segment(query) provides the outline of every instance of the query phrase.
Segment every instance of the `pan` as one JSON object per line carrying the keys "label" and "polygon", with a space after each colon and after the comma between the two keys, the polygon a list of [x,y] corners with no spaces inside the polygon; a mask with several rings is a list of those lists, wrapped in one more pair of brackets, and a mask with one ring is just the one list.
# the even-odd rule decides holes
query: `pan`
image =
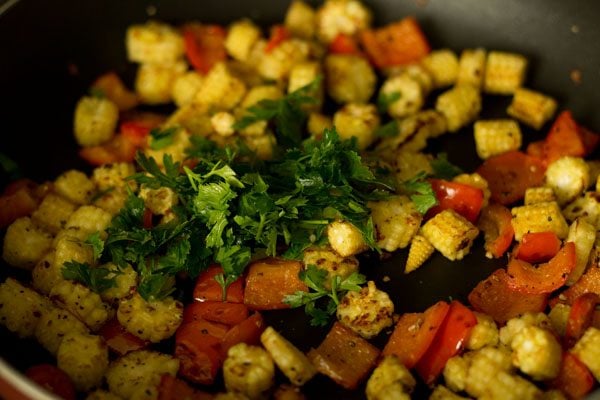
{"label": "pan", "polygon": [[[77,146],[72,135],[72,117],[75,104],[96,76],[112,69],[131,82],[135,68],[126,61],[123,37],[127,26],[153,18],[176,24],[190,19],[223,24],[247,16],[265,27],[282,20],[289,2],[263,0],[243,1],[143,0],[83,2],[72,0],[11,0],[0,4],[0,92],[2,96],[0,112],[0,151],[10,156],[22,169],[23,175],[38,181],[52,179],[67,168],[90,169],[77,156]],[[600,130],[600,114],[596,109],[600,101],[600,53],[596,50],[600,39],[600,3],[592,0],[452,0],[376,0],[367,2],[379,24],[395,21],[407,15],[415,15],[434,48],[448,47],[456,51],[466,48],[482,47],[521,53],[531,61],[526,85],[555,97],[563,109],[571,109],[581,122],[596,131]],[[460,262],[451,262],[436,254],[423,267],[408,275],[402,274],[407,251],[401,251],[384,260],[374,256],[366,256],[361,262],[361,270],[392,298],[398,313],[421,311],[439,300],[458,299],[464,301],[471,288],[506,261],[485,259],[480,238],[468,256]],[[32,398],[43,398],[16,373],[36,363],[53,361],[34,341],[18,340],[2,328],[0,332],[0,374],[5,381],[0,387],[19,387]],[[265,312],[266,321],[304,351],[318,345],[326,333],[325,329],[310,327],[303,311]],[[457,134],[444,136],[431,145],[431,152],[446,151],[450,161],[470,172],[480,163],[475,151],[471,130],[467,127]],[[322,376],[318,376],[303,388],[308,398],[363,398],[364,388],[349,393]],[[484,97],[483,118],[503,116],[510,98]],[[524,137],[527,142],[542,138],[540,133],[525,129]],[[0,276],[19,275],[3,263]],[[428,388],[418,387],[415,398],[427,396]],[[381,347],[388,337],[384,334],[373,341]],[[0,188],[7,182],[7,176],[1,176]]]}

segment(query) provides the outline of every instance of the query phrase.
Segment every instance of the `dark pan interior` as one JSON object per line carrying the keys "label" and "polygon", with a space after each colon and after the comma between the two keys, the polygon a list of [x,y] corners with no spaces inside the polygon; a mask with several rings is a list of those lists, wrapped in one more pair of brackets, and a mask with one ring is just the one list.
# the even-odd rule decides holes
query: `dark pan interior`
{"label": "dark pan interior", "polygon": [[[155,18],[174,23],[195,19],[204,22],[225,23],[243,17],[249,17],[266,26],[282,19],[288,2],[267,0],[242,1],[238,0],[158,0],[153,2],[112,0],[89,2],[70,0],[21,0],[6,10],[0,17],[0,152],[7,154],[21,166],[25,176],[38,180],[52,179],[66,168],[88,168],[76,156],[77,147],[72,137],[72,116],[75,103],[96,76],[110,69],[130,79],[135,68],[125,61],[124,32],[129,24],[147,21],[149,5],[156,10]],[[473,47],[521,52],[530,59],[527,85],[558,98],[561,108],[570,108],[578,120],[595,130],[600,130],[600,113],[595,111],[600,99],[600,53],[596,50],[600,39],[600,2],[589,0],[392,0],[367,1],[375,13],[377,23],[384,23],[412,14],[417,16],[434,48],[447,47],[456,50]],[[422,310],[440,299],[464,299],[472,287],[506,260],[492,262],[484,258],[480,239],[474,246],[474,251],[461,262],[450,262],[438,255],[417,271],[408,275],[402,274],[407,252],[401,252],[384,261],[374,257],[365,257],[360,268],[393,298],[398,312]],[[326,331],[310,327],[302,312],[265,312],[268,321],[304,350],[318,345]],[[457,134],[444,136],[430,147],[432,151],[447,151],[450,160],[468,171],[478,165],[471,129],[467,128]],[[18,341],[0,329],[1,355],[20,369],[49,357],[30,341]],[[347,393],[322,376],[316,378],[305,387],[308,398],[361,398],[365,392]],[[502,116],[510,99],[506,97],[484,97],[483,117]],[[540,138],[541,134],[525,129],[524,134],[527,141]],[[570,75],[577,69],[581,74],[581,84],[574,83]],[[387,335],[382,335],[376,342],[385,343]],[[2,175],[0,185],[7,181]]]}

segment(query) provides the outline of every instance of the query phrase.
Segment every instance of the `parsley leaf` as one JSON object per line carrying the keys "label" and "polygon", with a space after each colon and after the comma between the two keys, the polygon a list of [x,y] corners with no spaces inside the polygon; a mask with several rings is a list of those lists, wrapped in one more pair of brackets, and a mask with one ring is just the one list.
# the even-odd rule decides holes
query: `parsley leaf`
{"label": "parsley leaf", "polygon": [[397,91],[388,93],[380,92],[377,98],[377,107],[380,114],[383,114],[387,112],[389,106],[393,103],[401,98],[401,93]]}
{"label": "parsley leaf", "polygon": [[165,129],[155,128],[150,131],[150,135],[152,139],[150,142],[150,148],[154,150],[159,150],[169,146],[174,143],[174,137],[178,130],[178,127],[170,127]]}
{"label": "parsley leaf", "polygon": [[439,153],[437,158],[430,161],[430,163],[434,171],[433,176],[441,179],[450,180],[459,174],[463,173],[462,169],[448,161],[446,153]]}
{"label": "parsley leaf", "polygon": [[89,90],[89,95],[95,98],[101,99],[105,99],[106,98],[106,94],[104,90],[98,87],[91,87]]}
{"label": "parsley leaf", "polygon": [[92,234],[85,240],[85,244],[90,245],[92,248],[93,254],[93,258],[94,260],[98,260],[102,254],[102,253],[104,249],[104,242],[100,237],[100,232],[96,231],[96,232]]}
{"label": "parsley leaf", "polygon": [[[328,274],[326,270],[320,269],[313,265],[309,265],[307,269],[300,272],[299,277],[312,291],[307,292],[303,291],[298,291],[293,294],[284,297],[283,302],[289,305],[293,308],[304,306],[306,314],[312,317],[311,321],[311,325],[316,326],[323,326],[327,324],[331,315],[335,312],[341,298],[349,291],[358,291],[361,289],[360,285],[365,283],[366,279],[364,275],[355,272],[345,279],[338,276],[331,277],[329,289],[325,285]],[[326,301],[325,308],[317,306],[317,301],[322,299]]]}
{"label": "parsley leaf", "polygon": [[398,123],[395,119],[381,126],[376,130],[375,135],[378,137],[392,137],[397,136],[399,132],[398,127]]}
{"label": "parsley leaf", "polygon": [[421,214],[425,214],[430,208],[438,204],[436,196],[430,183],[426,180],[427,176],[426,172],[421,172],[409,180],[402,182],[400,186],[400,191],[408,195],[415,205],[417,209]]}
{"label": "parsley leaf", "polygon": [[103,267],[92,267],[88,264],[74,261],[69,262],[65,262],[62,269],[62,274],[65,279],[73,280],[81,283],[87,286],[93,291],[97,293],[102,293],[108,289],[116,286],[115,276],[118,273]]}

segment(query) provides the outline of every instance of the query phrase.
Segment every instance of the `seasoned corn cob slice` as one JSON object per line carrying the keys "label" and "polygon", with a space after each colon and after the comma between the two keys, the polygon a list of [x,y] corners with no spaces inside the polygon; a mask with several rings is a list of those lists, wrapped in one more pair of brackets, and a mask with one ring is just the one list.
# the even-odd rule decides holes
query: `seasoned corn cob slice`
{"label": "seasoned corn cob slice", "polygon": [[7,329],[22,338],[32,337],[43,313],[51,309],[52,305],[50,301],[33,290],[26,287],[13,278],[9,278],[0,285],[0,324],[4,325]]}
{"label": "seasoned corn cob slice", "polygon": [[62,278],[62,270],[64,263],[73,261],[81,263],[93,264],[93,252],[92,247],[72,237],[65,235],[60,238],[57,242],[55,248],[53,264],[53,269],[59,273]]}
{"label": "seasoned corn cob slice", "polygon": [[[275,400],[305,400],[306,398],[299,387],[289,384],[282,384],[274,391],[272,399]],[[214,400],[219,400],[216,396]],[[221,400],[227,400],[222,398],[221,398]],[[236,400],[235,398],[230,400]]]}
{"label": "seasoned corn cob slice", "polygon": [[87,400],[122,400],[122,398],[113,393],[109,391],[98,389],[88,394],[88,396],[84,399]]}
{"label": "seasoned corn cob slice", "polygon": [[[370,99],[374,92],[376,83],[376,76],[374,70],[365,58],[353,55],[347,55],[333,54],[327,56],[324,63],[327,93],[338,103],[365,103]],[[355,79],[358,75],[362,79]]]}
{"label": "seasoned corn cob slice", "polygon": [[283,97],[283,91],[277,86],[273,84],[268,84],[266,85],[261,85],[250,88],[244,97],[240,105],[240,108],[245,109],[257,105],[260,101],[265,100],[277,100]]}
{"label": "seasoned corn cob slice", "polygon": [[35,337],[42,346],[52,354],[56,355],[60,345],[65,335],[76,332],[83,333],[88,333],[88,327],[69,311],[54,307],[49,310],[43,312],[35,331]]}
{"label": "seasoned corn cob slice", "polygon": [[484,89],[487,93],[498,94],[511,94],[524,83],[527,64],[527,60],[522,55],[497,51],[492,51],[488,53],[485,70]]}
{"label": "seasoned corn cob slice", "polygon": [[546,186],[551,187],[556,195],[558,204],[563,205],[577,198],[589,185],[589,167],[585,161],[579,157],[571,157],[567,156],[558,159],[550,164],[545,172]]}
{"label": "seasoned corn cob slice", "polygon": [[243,81],[236,77],[224,63],[217,63],[205,77],[204,82],[202,86],[196,95],[195,102],[207,106],[213,106],[219,110],[231,110],[240,102],[246,93],[246,86]]}
{"label": "seasoned corn cob slice", "polygon": [[548,315],[551,325],[552,331],[562,337],[566,334],[566,327],[571,307],[566,304],[558,303],[549,311]]}
{"label": "seasoned corn cob slice", "polygon": [[87,238],[88,236],[98,232],[103,240],[107,235],[105,231],[108,226],[109,226],[112,219],[112,215],[106,211],[98,207],[91,205],[86,205],[78,208],[70,215],[65,225],[65,230],[74,229],[79,230],[80,233]]}
{"label": "seasoned corn cob slice", "polygon": [[456,182],[472,186],[479,189],[483,191],[483,199],[482,208],[488,205],[491,194],[488,183],[482,176],[477,173],[473,173],[469,174],[464,173],[456,176],[452,179],[455,183]]}
{"label": "seasoned corn cob slice", "polygon": [[545,329],[551,329],[551,324],[550,320],[546,314],[539,312],[540,313],[526,312],[520,316],[508,320],[505,326],[500,329],[499,334],[499,338],[501,343],[506,346],[510,346],[515,335],[528,326],[536,326]]}
{"label": "seasoned corn cob slice", "polygon": [[392,355],[384,358],[375,369],[368,380],[366,388],[366,395],[368,400],[387,399],[410,399],[409,393],[413,390],[416,385],[416,381],[409,371],[399,360],[396,356]]}
{"label": "seasoned corn cob slice", "polygon": [[223,366],[223,374],[226,390],[240,393],[251,399],[257,399],[262,398],[267,390],[272,386],[274,378],[274,363],[269,353],[262,348],[257,346],[250,346],[244,343],[239,343],[230,348]]}
{"label": "seasoned corn cob slice", "polygon": [[135,166],[131,163],[120,162],[122,163],[106,164],[96,168],[95,168],[92,174],[92,180],[100,191],[112,190],[115,188],[121,188],[127,186],[136,191],[137,185],[134,180],[126,180],[126,178],[136,173]]}
{"label": "seasoned corn cob slice", "polygon": [[377,243],[382,249],[391,252],[407,246],[417,232],[421,223],[422,216],[417,210],[412,201],[407,196],[393,196],[388,199],[375,202],[372,201],[367,204],[371,211],[371,216],[375,226]]}
{"label": "seasoned corn cob slice", "polygon": [[317,37],[324,43],[329,43],[340,33],[352,35],[362,30],[369,28],[372,20],[372,15],[369,9],[361,2],[357,0],[328,0],[317,10],[316,19]]}
{"label": "seasoned corn cob slice", "polygon": [[487,386],[482,398],[502,400],[531,400],[538,399],[543,395],[540,389],[532,383],[522,377],[502,371],[500,371],[491,381]]}
{"label": "seasoned corn cob slice", "polygon": [[440,88],[452,85],[456,82],[458,73],[459,65],[458,59],[456,55],[452,50],[446,49],[441,49],[433,51],[423,58],[422,63],[426,70],[429,72],[433,79],[434,87],[436,88]]}
{"label": "seasoned corn cob slice", "polygon": [[455,393],[446,387],[442,385],[436,385],[434,389],[429,398],[429,400],[466,400],[468,399]]}
{"label": "seasoned corn cob slice", "polygon": [[172,336],[182,322],[183,312],[183,305],[179,302],[170,297],[160,300],[145,301],[140,295],[136,293],[128,299],[122,300],[117,311],[117,318],[127,331],[141,338],[155,343]]}
{"label": "seasoned corn cob slice", "polygon": [[423,264],[433,253],[435,249],[431,243],[423,236],[417,233],[413,238],[410,245],[409,251],[405,268],[405,273],[409,273],[415,270]]}
{"label": "seasoned corn cob slice", "polygon": [[110,306],[102,301],[99,295],[83,285],[69,280],[63,280],[53,287],[50,293],[50,298],[59,306],[69,311],[87,325],[93,331],[97,331],[106,321],[112,317],[114,313]]}
{"label": "seasoned corn cob slice", "polygon": [[474,353],[466,353],[462,356],[455,356],[449,359],[444,366],[443,375],[445,383],[450,389],[457,392],[465,390],[466,386],[471,358]]}
{"label": "seasoned corn cob slice", "polygon": [[561,363],[562,354],[562,350],[561,346],[553,334],[549,331],[536,326],[529,326],[524,328],[516,334],[511,342],[511,347],[513,351],[513,364],[519,368],[524,373],[536,380],[543,380],[555,378],[558,375]]}
{"label": "seasoned corn cob slice", "polygon": [[349,222],[341,221],[334,221],[329,224],[327,228],[327,235],[329,244],[333,250],[343,257],[347,257],[352,256],[366,250],[367,246],[361,232],[353,225]]}
{"label": "seasoned corn cob slice", "polygon": [[424,97],[433,90],[433,79],[430,73],[420,64],[410,64],[408,65],[401,65],[397,66],[389,67],[383,70],[384,74],[388,77],[392,77],[400,75],[406,75],[418,81],[422,89]]}
{"label": "seasoned corn cob slice", "polygon": [[[323,74],[320,62],[310,62],[302,62],[293,66],[290,71],[287,89],[288,93],[293,92],[314,82],[317,78]],[[322,81],[317,88],[308,95],[312,96],[315,100],[315,104],[307,104],[303,105],[303,110],[319,110],[322,104],[324,95],[324,86]]]}
{"label": "seasoned corn cob slice", "polygon": [[418,174],[423,172],[427,174],[433,173],[433,169],[431,163],[432,158],[431,155],[418,152],[414,152],[401,149],[393,160],[391,160],[394,166],[396,180],[399,182],[403,182],[409,180]]}
{"label": "seasoned corn cob slice", "polygon": [[145,205],[154,215],[164,215],[171,210],[172,207],[178,204],[179,199],[177,194],[170,188],[166,187],[161,187],[156,189],[152,189],[146,186],[142,186],[139,193],[139,197],[144,200]]}
{"label": "seasoned corn cob slice", "polygon": [[230,25],[224,45],[227,52],[234,59],[241,61],[246,61],[248,58],[252,48],[261,37],[261,32],[259,27],[246,18]]}
{"label": "seasoned corn cob slice", "polygon": [[480,48],[476,49],[464,49],[460,57],[456,81],[457,85],[461,85],[466,84],[471,85],[479,89],[482,87],[485,74],[486,60],[486,53],[485,49]]}
{"label": "seasoned corn cob slice", "polygon": [[460,260],[469,252],[474,240],[480,231],[474,225],[453,210],[448,209],[441,212],[425,223],[421,229],[424,237],[439,251],[447,258],[451,260]]}
{"label": "seasoned corn cob slice", "polygon": [[541,93],[529,89],[519,88],[515,92],[511,103],[507,109],[507,113],[511,116],[537,130],[539,130],[555,113],[557,106],[557,102],[552,98]]}
{"label": "seasoned corn cob slice", "polygon": [[228,112],[221,111],[214,114],[211,118],[211,124],[216,134],[223,137],[227,137],[231,136],[235,133],[234,126],[236,120],[234,115]]}
{"label": "seasoned corn cob slice", "polygon": [[577,198],[566,206],[563,210],[563,214],[568,222],[572,222],[578,219],[582,219],[595,226],[598,225],[600,214],[600,205],[595,192],[586,192],[584,195]]}
{"label": "seasoned corn cob slice", "polygon": [[86,147],[98,145],[108,141],[114,136],[119,111],[117,106],[108,99],[85,96],[80,99],[76,106],[74,118],[74,132],[75,138],[79,145]]}
{"label": "seasoned corn cob slice", "polygon": [[584,272],[589,260],[591,251],[594,246],[597,234],[595,226],[582,219],[576,219],[570,226],[568,235],[566,241],[575,243],[576,253],[576,266],[571,272],[565,284],[569,286],[575,283],[581,276]]}
{"label": "seasoned corn cob slice", "polygon": [[114,279],[115,286],[103,291],[100,295],[103,300],[111,304],[113,304],[122,299],[131,295],[137,286],[137,273],[129,264],[124,268],[118,268],[114,263],[109,263],[102,266],[102,267],[115,272],[107,275],[107,279]]}
{"label": "seasoned corn cob slice", "polygon": [[480,158],[484,159],[512,150],[518,150],[522,143],[522,137],[520,127],[516,121],[507,119],[501,120],[480,120],[474,123],[474,135],[477,153]]}
{"label": "seasoned corn cob slice", "polygon": [[359,149],[365,150],[376,138],[375,133],[380,123],[379,115],[375,106],[368,104],[360,104],[350,103],[338,110],[333,117],[333,123],[336,128],[340,138],[345,139],[356,138]]}
{"label": "seasoned corn cob slice", "polygon": [[7,229],[4,237],[2,257],[8,264],[17,267],[27,269],[32,269],[38,261],[42,259],[46,253],[50,251],[52,244],[52,237],[50,233],[34,225],[30,217],[21,217],[14,221]]}
{"label": "seasoned corn cob slice", "polygon": [[74,170],[70,170],[61,174],[54,182],[54,188],[57,193],[65,198],[78,205],[87,204],[95,189],[95,185],[93,181],[87,177],[87,175],[80,171]]}
{"label": "seasoned corn cob slice", "polygon": [[285,26],[293,36],[296,36],[305,39],[311,39],[314,35],[316,28],[316,14],[313,8],[302,0],[295,0],[290,5],[286,13],[284,21]]}
{"label": "seasoned corn cob slice", "polygon": [[464,85],[455,87],[441,94],[437,99],[435,108],[446,117],[448,130],[451,132],[455,132],[475,119],[478,115],[481,109],[481,96],[479,92],[475,87],[468,85]]}
{"label": "seasoned corn cob slice", "polygon": [[556,202],[556,197],[552,188],[545,186],[541,187],[535,187],[527,188],[525,192],[524,199],[524,205],[532,205],[540,203],[551,202]]}
{"label": "seasoned corn cob slice", "polygon": [[66,372],[73,382],[77,390],[82,391],[87,391],[101,384],[109,363],[108,347],[100,336],[86,334],[84,333],[75,332],[66,334],[59,347],[57,354],[57,366],[62,370]]}
{"label": "seasoned corn cob slice", "polygon": [[32,271],[32,286],[38,291],[46,295],[50,294],[51,288],[60,281],[64,279],[62,275],[62,265],[54,264],[54,251],[49,251],[36,265]]}
{"label": "seasoned corn cob slice", "polygon": [[465,346],[469,350],[478,350],[486,346],[496,346],[499,340],[499,333],[497,325],[491,317],[485,314],[474,312],[477,319],[477,323],[472,329]]}
{"label": "seasoned corn cob slice", "polygon": [[425,98],[425,94],[419,81],[407,74],[401,74],[389,78],[384,82],[380,89],[379,96],[388,97],[395,96],[399,97],[394,101],[390,102],[387,107],[387,112],[394,118],[401,118],[415,113],[420,110],[423,106]]}
{"label": "seasoned corn cob slice", "polygon": [[129,27],[126,33],[126,44],[128,60],[133,62],[159,64],[167,64],[175,62],[183,56],[184,52],[184,44],[183,39],[177,31],[168,25],[156,22],[149,22],[143,25],[133,25]]}
{"label": "seasoned corn cob slice", "polygon": [[179,360],[171,356],[152,351],[142,350],[131,352],[111,363],[105,375],[108,386],[111,392],[119,396],[124,399],[131,399],[138,391],[159,385],[162,374],[167,374],[175,376],[179,368]]}
{"label": "seasoned corn cob slice", "polygon": [[292,38],[282,42],[275,48],[268,52],[264,53],[258,61],[256,69],[263,78],[267,80],[282,81],[288,78],[291,70],[296,65],[307,60],[310,53],[310,47],[307,41]]}
{"label": "seasoned corn cob slice", "polygon": [[465,390],[470,396],[477,397],[483,396],[487,389],[494,384],[497,375],[504,374],[512,376],[509,372],[513,370],[510,350],[502,348],[484,347],[483,349],[470,353],[471,356],[469,360],[468,369],[465,385]]}
{"label": "seasoned corn cob slice", "polygon": [[135,90],[141,102],[145,104],[155,105],[168,103],[172,101],[173,86],[176,80],[186,72],[187,68],[187,64],[182,60],[172,64],[154,64],[144,63],[139,66],[135,80]]}
{"label": "seasoned corn cob slice", "polygon": [[174,80],[171,88],[171,92],[170,96],[178,107],[182,107],[191,104],[194,100],[198,92],[201,88],[204,82],[203,76],[195,71],[187,71],[180,75],[177,75]]}
{"label": "seasoned corn cob slice", "polygon": [[299,350],[271,327],[267,327],[261,336],[261,342],[279,368],[292,384],[299,386],[303,385],[311,379],[317,372],[315,368],[305,354]]}
{"label": "seasoned corn cob slice", "polygon": [[592,373],[597,380],[600,381],[600,329],[593,327],[589,327],[581,338],[575,345],[571,351],[578,357],[580,361],[584,363]]}
{"label": "seasoned corn cob slice", "polygon": [[569,228],[562,214],[557,202],[544,202],[535,204],[515,207],[511,209],[512,217],[512,225],[515,232],[515,240],[520,241],[524,234],[531,232],[539,232],[550,231],[555,233],[559,238],[563,239],[567,237]]}
{"label": "seasoned corn cob slice", "polygon": [[357,259],[353,256],[347,257],[343,257],[329,247],[313,247],[305,250],[303,254],[303,262],[305,269],[310,265],[314,265],[319,268],[327,271],[328,274],[324,284],[326,288],[331,288],[331,280],[338,276],[343,280],[353,273],[358,271],[359,263]]}
{"label": "seasoned corn cob slice", "polygon": [[359,291],[349,291],[341,300],[337,308],[337,318],[343,325],[365,338],[369,339],[377,335],[384,329],[394,324],[392,318],[394,306],[387,293],[376,288],[374,281],[369,281],[366,287],[364,287]]}
{"label": "seasoned corn cob slice", "polygon": [[36,211],[32,215],[32,219],[34,223],[49,232],[55,235],[59,231],[64,228],[70,215],[74,212],[76,206],[71,202],[54,193],[49,193],[42,201]]}

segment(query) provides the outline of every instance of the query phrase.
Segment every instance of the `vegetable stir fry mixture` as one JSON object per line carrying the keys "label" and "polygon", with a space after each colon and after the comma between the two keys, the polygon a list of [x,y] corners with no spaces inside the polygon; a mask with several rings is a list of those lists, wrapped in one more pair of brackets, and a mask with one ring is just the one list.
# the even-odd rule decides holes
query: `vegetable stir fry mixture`
{"label": "vegetable stir fry mixture", "polygon": [[[100,76],[74,109],[74,134],[82,157],[94,168],[90,173],[71,169],[46,184],[16,179],[0,195],[0,225],[4,233],[2,257],[8,265],[28,271],[24,280],[9,278],[0,284],[0,324],[21,338],[35,338],[56,360],[56,365],[33,365],[26,375],[64,399],[200,399],[303,399],[303,386],[320,373],[347,390],[362,390],[368,399],[407,399],[416,387],[432,399],[578,399],[592,391],[600,378],[600,245],[597,229],[600,222],[600,161],[587,159],[600,140],[549,96],[524,86],[528,60],[522,55],[488,49],[433,50],[415,18],[410,16],[385,26],[374,27],[370,10],[358,0],[327,0],[316,9],[299,0],[292,2],[282,23],[266,33],[248,18],[224,26],[193,22],[178,27],[155,21],[129,27],[125,37],[128,60],[138,65],[133,91],[113,72]],[[395,294],[382,291],[358,266],[361,252],[378,258],[399,250],[407,252],[406,274],[418,269],[436,251],[451,261],[464,259],[480,235],[488,258],[505,259],[507,263],[473,288],[466,302],[441,300],[420,312],[397,314],[394,309]],[[316,348],[301,349],[262,319],[268,312],[302,307],[312,325],[327,331]],[[428,142],[461,130],[472,135],[481,164],[475,171],[463,171],[443,154],[429,154]],[[513,97],[503,119],[480,120],[483,94]],[[523,125],[548,132],[543,140],[527,143],[520,130]],[[385,346],[375,346],[375,337],[384,338]]]}

